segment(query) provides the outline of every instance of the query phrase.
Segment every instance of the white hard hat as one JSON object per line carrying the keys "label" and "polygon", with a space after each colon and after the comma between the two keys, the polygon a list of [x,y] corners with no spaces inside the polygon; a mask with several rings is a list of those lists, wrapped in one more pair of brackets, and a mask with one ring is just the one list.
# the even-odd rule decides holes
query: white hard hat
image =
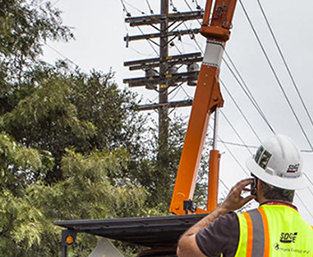
{"label": "white hard hat", "polygon": [[258,178],[267,183],[276,187],[280,188],[293,190],[298,189],[305,188],[307,184],[307,181],[304,177],[302,171],[302,160],[300,151],[294,142],[289,138],[283,135],[276,135],[261,145],[254,156],[246,161],[246,165],[250,172]]}

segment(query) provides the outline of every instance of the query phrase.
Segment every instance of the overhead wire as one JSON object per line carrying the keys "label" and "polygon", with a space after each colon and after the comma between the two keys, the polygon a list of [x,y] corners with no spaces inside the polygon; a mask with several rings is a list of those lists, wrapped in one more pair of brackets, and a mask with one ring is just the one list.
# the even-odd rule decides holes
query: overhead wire
{"label": "overhead wire", "polygon": [[174,44],[174,46],[179,53],[180,54],[182,55],[183,54],[181,50],[180,50],[176,44]]}
{"label": "overhead wire", "polygon": [[[303,98],[302,98],[294,79],[292,75],[285,59],[274,35],[271,29],[270,29],[278,49],[285,64],[287,70],[296,90],[304,108],[306,111],[312,124],[313,124],[312,119],[308,112],[308,110],[304,103]],[[249,98],[255,106],[262,117],[266,122],[272,131],[274,132],[274,131],[261,109],[257,104],[256,100],[253,97],[245,83],[245,85],[249,93]],[[303,202],[299,196],[300,200],[307,210],[313,219],[313,217],[311,213]],[[268,26],[270,27],[269,23],[262,8],[261,6],[261,8],[264,16],[267,21]],[[226,53],[233,66],[236,70],[236,67],[233,63],[229,55]],[[239,75],[242,81],[244,81],[241,76],[237,69],[236,71],[237,71],[238,76]],[[312,147],[305,132],[304,133],[311,147],[312,149]],[[311,185],[313,185],[312,180],[308,179],[310,181]],[[222,81],[221,82],[229,93],[229,92],[225,86]],[[313,194],[310,188],[308,187],[312,195],[313,195]],[[224,119],[225,117],[227,121],[228,120],[225,115],[224,114]],[[249,125],[251,128],[251,124],[247,121]],[[244,143],[243,147],[246,147],[246,144]],[[230,93],[229,94],[233,100],[234,100]],[[302,125],[300,124],[299,124],[302,129],[303,129]],[[240,163],[237,161],[238,164],[242,167]],[[258,139],[260,140],[256,133],[255,133]],[[259,0],[257,0],[259,4],[260,6],[260,4]],[[230,122],[231,127],[233,128],[233,127]],[[224,145],[226,147],[227,147],[225,143]],[[228,64],[228,68],[230,68]],[[241,110],[240,108],[237,109]],[[244,92],[246,92],[245,89]],[[243,171],[245,171],[244,168]]]}
{"label": "overhead wire", "polygon": [[168,95],[172,95],[171,94],[174,93],[171,97],[170,101],[171,100],[173,100],[176,96],[180,90],[183,83],[184,82],[180,83],[180,85],[175,86],[174,89],[172,89],[169,93],[168,91]]}
{"label": "overhead wire", "polygon": [[184,88],[185,87],[181,87],[183,91],[188,98],[189,99],[193,99],[193,97],[188,94]]}
{"label": "overhead wire", "polygon": [[[249,177],[249,175],[236,156],[236,155],[233,154],[232,150],[228,147],[226,142],[224,140],[223,141],[219,135],[217,137],[218,141],[222,143],[224,146],[226,150],[231,156],[236,163],[237,163],[240,168],[245,174],[245,175]],[[229,189],[222,180],[220,177],[219,181],[221,181],[224,186],[229,190]],[[213,130],[213,128],[211,124],[209,125],[212,130]]]}
{"label": "overhead wire", "polygon": [[[257,104],[256,100],[253,97],[245,83],[246,88],[249,93],[249,99],[251,99],[252,103],[254,103],[255,106],[260,114],[267,124],[271,130],[275,134],[274,130],[265,116],[261,109]],[[238,160],[232,153],[228,147],[226,146],[226,142],[223,142],[224,145],[227,150],[228,148],[228,151],[236,161],[237,163],[242,169],[244,171],[246,175],[248,175]],[[202,53],[203,53],[203,51],[196,40],[195,41],[195,42]],[[220,182],[229,190],[225,183],[220,178]],[[230,57],[228,56],[232,64],[235,68],[236,70],[236,66],[233,63]],[[243,146],[247,148],[247,146],[245,143],[242,145],[236,144],[239,146]],[[255,132],[254,128],[253,130],[257,137],[259,141],[261,141],[260,139]],[[243,82],[244,81],[240,75],[240,74],[237,70],[237,75],[238,73]],[[190,10],[192,8],[186,3]],[[251,128],[251,124],[247,121],[249,125]],[[249,146],[251,147],[258,148],[254,146],[253,146]],[[310,212],[309,212],[311,216],[312,216]],[[237,109],[241,110],[240,108]],[[251,153],[250,149],[249,152]],[[230,95],[232,98],[231,94]],[[245,117],[244,114],[243,116]],[[225,118],[227,119],[226,116]]]}
{"label": "overhead wire", "polygon": [[[256,101],[246,85],[240,74],[236,68],[236,67],[228,54],[227,54],[233,66],[236,70],[237,73],[240,77],[246,87],[247,91],[244,90],[244,92],[249,92],[246,94],[250,97],[249,98],[258,111],[269,127],[271,131],[275,134],[275,132],[274,130],[265,116],[261,109],[258,105]],[[220,141],[223,142],[224,146],[232,156],[247,176],[248,176],[247,172],[245,170],[242,166],[240,162],[238,160],[233,154],[229,148],[227,147],[226,142]],[[222,180],[220,178],[221,183],[227,188],[228,188]],[[237,145],[246,147],[247,149],[247,146],[244,142],[243,145],[241,145],[237,144]],[[201,47],[197,44],[198,47],[203,54],[203,51]],[[187,4],[190,10],[192,8]],[[260,142],[260,139],[257,135],[257,137]],[[312,216],[308,209],[307,209],[311,216]],[[248,121],[248,123],[251,127],[251,125]],[[226,118],[225,116],[226,120],[229,120]],[[254,146],[254,148],[258,148],[256,147]],[[299,197],[300,201],[303,201],[300,199]],[[195,42],[197,43],[196,39]]]}
{"label": "overhead wire", "polygon": [[184,1],[188,8],[192,11],[192,9],[188,2],[185,0]]}
{"label": "overhead wire", "polygon": [[[269,122],[265,116],[265,115],[258,104],[257,103],[249,89],[245,83],[242,77],[237,69],[235,65],[228,54],[227,55],[228,57],[236,71],[239,76],[244,83],[246,89],[242,88],[254,106],[266,123],[271,130],[272,131],[275,133],[272,127]],[[231,97],[233,101],[236,105],[238,109],[241,113],[248,124],[260,142],[261,142],[261,140],[253,128],[251,124],[247,119],[238,105],[234,99],[231,95],[228,89],[226,88],[224,83],[222,82],[228,93]],[[235,78],[236,78],[238,83],[242,86],[242,84],[238,79],[234,72],[232,72],[232,70],[230,66],[228,65],[227,61],[223,58],[224,63],[226,64],[228,68],[232,73]],[[203,54],[203,51],[199,44],[197,44],[197,46]],[[197,41],[195,38],[195,42],[197,43]],[[185,26],[187,25],[185,24],[184,24]]]}
{"label": "overhead wire", "polygon": [[[149,39],[147,41],[150,46],[156,54],[157,56],[159,54],[157,50],[156,50],[152,44],[153,43],[151,42],[156,43],[154,41],[150,42],[152,41]],[[138,27],[138,29],[142,34],[143,36],[144,34],[144,33],[140,27]]]}
{"label": "overhead wire", "polygon": [[177,8],[175,6],[173,2],[173,0],[170,0],[170,5],[172,8],[172,9],[173,12],[177,12]]}
{"label": "overhead wire", "polygon": [[295,194],[301,203],[304,207],[311,217],[313,220],[313,216],[311,212],[308,208],[306,204],[305,204],[301,198],[298,193],[295,193]]}
{"label": "overhead wire", "polygon": [[[196,34],[195,36],[193,33],[192,34],[188,34],[190,35],[190,39],[194,41],[196,45],[202,54],[203,56],[204,54],[204,50],[203,52],[202,48],[196,38]],[[185,23],[185,22],[183,23],[186,29],[192,32],[192,29],[192,28],[187,26]]]}
{"label": "overhead wire", "polygon": [[247,146],[243,139],[238,132],[231,122],[226,116],[222,110],[220,110],[220,112],[229,125],[235,133],[240,140],[251,155],[253,154],[249,148]]}
{"label": "overhead wire", "polygon": [[230,190],[228,186],[224,183],[222,179],[220,178],[219,180],[227,190],[228,192]]}
{"label": "overhead wire", "polygon": [[230,145],[241,147],[246,147],[256,149],[258,148],[258,146],[250,145],[245,145],[237,143],[226,141],[220,141],[220,142]]}
{"label": "overhead wire", "polygon": [[203,56],[204,54],[204,52],[201,47],[199,43],[196,38],[195,36],[194,39],[193,39],[200,50],[202,54]]}
{"label": "overhead wire", "polygon": [[[67,61],[76,67],[85,72],[87,72],[83,70],[85,69],[83,69],[78,65],[59,51],[53,47],[51,46],[46,42],[43,43],[49,48],[55,52],[59,55],[61,56]],[[42,3],[41,3],[36,6],[35,9],[37,9],[41,7],[45,4],[47,4],[51,2],[47,1]],[[52,7],[57,4],[57,3],[61,1],[62,0],[57,0],[53,3],[51,3],[50,8],[51,7]]]}
{"label": "overhead wire", "polygon": [[241,114],[246,122],[253,132],[255,136],[256,136],[259,141],[259,142],[263,142],[262,141],[251,124],[236,101],[235,100],[234,98],[228,89],[225,85],[223,81],[220,78],[220,81],[223,87],[226,91],[230,97],[237,108],[238,110]]}
{"label": "overhead wire", "polygon": [[131,17],[131,13],[127,10],[126,6],[123,0],[120,0],[121,3],[123,8],[123,11],[126,12],[126,16],[129,17]]}
{"label": "overhead wire", "polygon": [[225,144],[223,140],[221,140],[220,136],[216,137],[222,142],[224,146],[228,153],[230,153],[230,154],[235,161],[241,169],[245,174],[247,176],[249,176],[249,174],[247,173],[245,169],[239,161],[237,157],[233,154],[230,148]]}
{"label": "overhead wire", "polygon": [[[243,1],[239,0],[239,2],[249,23],[262,51],[270,67],[279,86],[291,110],[301,129],[303,134],[307,140],[307,141],[313,151],[312,145],[300,121],[295,112],[294,108],[293,108],[289,99],[283,87],[271,62],[260,39],[256,31],[248,14],[245,7],[242,2]],[[304,204],[303,204],[310,214],[313,219],[313,217],[311,213]],[[313,185],[312,181],[309,181],[312,186],[313,186]],[[313,195],[312,191],[310,189],[310,193]],[[302,203],[303,203],[300,197],[299,198]]]}
{"label": "overhead wire", "polygon": [[65,58],[65,60],[69,62],[75,66],[75,67],[80,69],[85,72],[87,72],[83,70],[85,69],[83,69],[78,65],[71,60],[59,51],[54,48],[46,43],[45,44],[45,45],[58,54],[64,58]]}
{"label": "overhead wire", "polygon": [[149,2],[149,0],[146,0],[146,2],[148,6],[150,13],[150,14],[154,14],[154,11],[153,11]]}
{"label": "overhead wire", "polygon": [[131,7],[138,12],[143,15],[144,14],[146,13],[135,6],[124,0],[120,0],[123,1],[125,2],[123,3],[125,3],[129,6]]}
{"label": "overhead wire", "polygon": [[[127,17],[130,17],[131,15],[128,11],[123,1],[124,0],[121,0],[121,3],[123,7],[123,11],[125,12]],[[153,50],[156,55],[158,55],[158,52],[157,51],[153,46],[149,39],[147,41],[150,46]],[[142,53],[137,50],[133,48],[129,47],[131,49],[137,53],[144,56],[152,56],[150,55],[149,55]],[[138,29],[141,33],[143,36],[144,34],[144,33],[139,26]],[[128,35],[128,28],[125,24],[125,28]]]}
{"label": "overhead wire", "polygon": [[[184,1],[191,12],[193,12],[193,10],[191,6],[190,6],[186,0],[184,0]],[[201,27],[202,24],[199,20],[198,18],[197,21]]]}
{"label": "overhead wire", "polygon": [[[312,180],[308,177],[306,173],[304,173],[304,175],[309,183],[312,185],[313,185],[313,184]],[[308,188],[312,195],[313,195],[313,193],[310,187],[308,187]]]}
{"label": "overhead wire", "polygon": [[311,143],[309,138],[300,121],[298,116],[297,116],[295,111],[289,99],[275,70],[271,61],[270,60],[268,55],[258,35],[246,10],[246,9],[241,0],[239,0],[239,2],[250,25],[259,45],[260,46],[263,53],[274,76],[282,93],[284,96],[285,100],[286,100],[289,107],[293,114],[293,115],[297,122],[303,134],[312,150],[313,150],[313,146]]}
{"label": "overhead wire", "polygon": [[62,0],[59,0],[55,1],[55,2],[51,4],[51,8],[52,7],[57,4],[57,3],[61,1]]}
{"label": "overhead wire", "polygon": [[[237,79],[240,85],[242,85],[243,82],[244,87],[245,85],[246,90],[243,89],[246,94],[256,108],[259,113],[266,123],[272,132],[275,134],[275,132],[273,128],[270,124],[268,120],[255,99],[252,94],[241,75],[240,74],[240,73],[236,67],[236,66],[226,51],[226,54],[232,65],[236,71],[242,82],[241,84],[238,79]],[[196,44],[198,48],[203,54],[203,51],[195,38],[195,40]],[[186,3],[190,10],[192,10],[191,9],[190,5]],[[256,135],[259,141],[261,141],[259,137]],[[231,71],[231,68],[228,64],[228,67]],[[249,126],[251,127],[251,125],[248,121]],[[233,74],[235,77],[237,76],[233,73]],[[307,151],[303,150],[301,151],[305,152]],[[184,24],[186,27],[188,29],[186,25],[187,24]],[[254,132],[255,134],[255,130],[253,130]],[[223,60],[224,62],[226,61],[224,60]],[[309,152],[311,152],[310,149]],[[240,111],[240,108],[239,109]]]}
{"label": "overhead wire", "polygon": [[197,11],[198,10],[201,10],[201,6],[199,4],[197,0],[192,0],[192,2],[194,2],[196,6]]}
{"label": "overhead wire", "polygon": [[33,9],[37,9],[44,5],[46,5],[50,3],[50,7],[52,7],[57,4],[57,3],[61,1],[62,0],[57,0],[53,3],[49,2],[51,1],[46,1],[41,3],[35,4],[35,8]]}
{"label": "overhead wire", "polygon": [[[236,72],[236,75],[235,73],[228,63],[225,58],[221,58],[223,59],[223,62],[227,67],[231,73],[234,77],[237,82],[244,92],[253,105],[264,121],[272,132],[273,134],[277,134],[276,133],[274,129],[271,125],[269,121],[266,117],[266,116],[257,102],[242,76],[241,75],[239,71],[236,67],[236,66],[227,52],[226,50],[225,53],[226,55]],[[240,80],[238,79],[239,76]]]}
{"label": "overhead wire", "polygon": [[277,39],[271,26],[260,0],[257,0],[257,2],[260,8],[262,14],[266,22],[267,26],[274,41],[279,53],[282,60],[289,76],[295,89],[300,100],[304,109],[305,109],[307,115],[313,127],[313,120],[311,116],[305,103],[293,76],[282,51]]}

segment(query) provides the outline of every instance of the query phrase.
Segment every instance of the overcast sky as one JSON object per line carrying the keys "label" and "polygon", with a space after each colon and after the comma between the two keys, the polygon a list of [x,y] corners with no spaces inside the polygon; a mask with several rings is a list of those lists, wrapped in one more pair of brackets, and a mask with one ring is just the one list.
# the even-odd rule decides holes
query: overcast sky
{"label": "overcast sky", "polygon": [[[69,43],[49,43],[45,48],[45,60],[52,63],[58,59],[68,59],[87,73],[92,69],[100,70],[106,73],[111,69],[116,73],[115,80],[121,88],[128,87],[122,83],[124,78],[143,76],[141,72],[131,72],[123,66],[124,61],[156,57],[157,46],[153,48],[146,41],[138,42],[131,42],[128,49],[122,38],[126,35],[140,35],[138,28],[131,28],[124,23],[125,13],[122,2],[133,17],[150,14],[149,7],[153,10],[155,14],[159,13],[159,1],[153,0],[56,0],[51,3],[63,12],[62,16],[64,24],[72,27],[76,40]],[[276,133],[284,134],[294,139],[301,150],[312,151],[313,137],[313,126],[298,96],[296,89],[289,76],[284,65],[256,1],[241,0],[262,43],[277,77],[273,73],[247,20],[240,2],[238,2],[234,18],[231,39],[226,45],[227,55],[223,55],[227,64],[231,65],[230,57],[235,66],[231,68],[233,72],[237,70],[260,107],[269,123]],[[311,32],[313,1],[303,0],[280,0],[270,1],[260,0],[272,29],[293,77],[298,90],[312,119],[313,116],[313,74],[312,69],[313,51],[313,37]],[[219,124],[219,136],[221,140],[241,145],[259,146],[258,136],[262,141],[274,134],[253,106],[225,63],[223,61],[220,77],[227,90],[222,85],[222,91],[225,102]],[[243,171],[245,160],[250,154],[246,147],[227,144],[218,143],[222,155],[220,176],[227,188],[220,184],[220,197],[224,196],[227,190],[238,180],[246,177],[247,171]],[[174,40],[175,46],[171,47],[170,54],[186,53],[203,51],[205,40],[200,36],[191,41],[188,35],[183,37],[182,41]],[[311,207],[313,203],[313,185],[308,189],[299,191],[295,202],[308,221],[313,225],[313,212]],[[197,2],[203,8],[205,0],[173,0],[170,10],[174,7],[181,11],[195,10]],[[192,98],[194,89],[185,85],[177,89],[169,98],[173,100],[180,100]],[[304,169],[313,182],[313,154],[304,152]],[[143,103],[157,102],[157,93],[142,89],[137,91],[143,98]],[[194,27],[199,27],[199,22],[189,22],[179,28]],[[190,110],[186,108],[176,112],[187,116]],[[153,28],[142,28],[144,33],[153,33]],[[286,100],[280,87],[281,85],[288,99]],[[242,112],[248,120],[250,125],[244,119]],[[254,148],[248,148],[254,153]]]}

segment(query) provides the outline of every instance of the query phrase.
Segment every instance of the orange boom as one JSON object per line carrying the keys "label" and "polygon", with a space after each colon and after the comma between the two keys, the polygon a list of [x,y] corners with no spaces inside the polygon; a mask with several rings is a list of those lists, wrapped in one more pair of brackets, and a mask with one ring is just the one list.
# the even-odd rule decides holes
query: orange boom
{"label": "orange boom", "polygon": [[[213,0],[208,0],[207,2],[200,33],[207,39],[207,43],[203,60],[199,74],[195,96],[193,102],[191,113],[177,175],[170,208],[170,212],[180,215],[191,212],[196,213],[203,213],[210,212],[215,209],[217,202],[219,167],[220,154],[216,147],[216,138],[218,115],[218,108],[223,107],[223,99],[220,91],[219,80],[219,73],[222,56],[226,42],[230,36],[230,32],[231,24],[237,0],[216,0],[214,6],[212,14],[211,13],[212,4]],[[210,116],[215,112],[214,128],[213,148],[210,153],[208,195],[206,211],[199,208],[193,209],[191,201],[193,197],[194,189],[205,138],[209,122]]]}

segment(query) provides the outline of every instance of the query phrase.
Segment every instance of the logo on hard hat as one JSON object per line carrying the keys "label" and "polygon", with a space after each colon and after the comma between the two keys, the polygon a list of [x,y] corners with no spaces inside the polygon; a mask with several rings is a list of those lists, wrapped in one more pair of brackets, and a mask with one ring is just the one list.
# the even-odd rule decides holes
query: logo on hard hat
{"label": "logo on hard hat", "polygon": [[291,165],[293,164],[289,165],[289,166],[286,172],[289,173],[296,173],[298,171],[300,164]]}
{"label": "logo on hard hat", "polygon": [[272,154],[266,150],[265,149],[263,146],[260,146],[258,149],[256,154],[254,158],[255,162],[263,169],[265,170],[269,161],[272,156]]}

